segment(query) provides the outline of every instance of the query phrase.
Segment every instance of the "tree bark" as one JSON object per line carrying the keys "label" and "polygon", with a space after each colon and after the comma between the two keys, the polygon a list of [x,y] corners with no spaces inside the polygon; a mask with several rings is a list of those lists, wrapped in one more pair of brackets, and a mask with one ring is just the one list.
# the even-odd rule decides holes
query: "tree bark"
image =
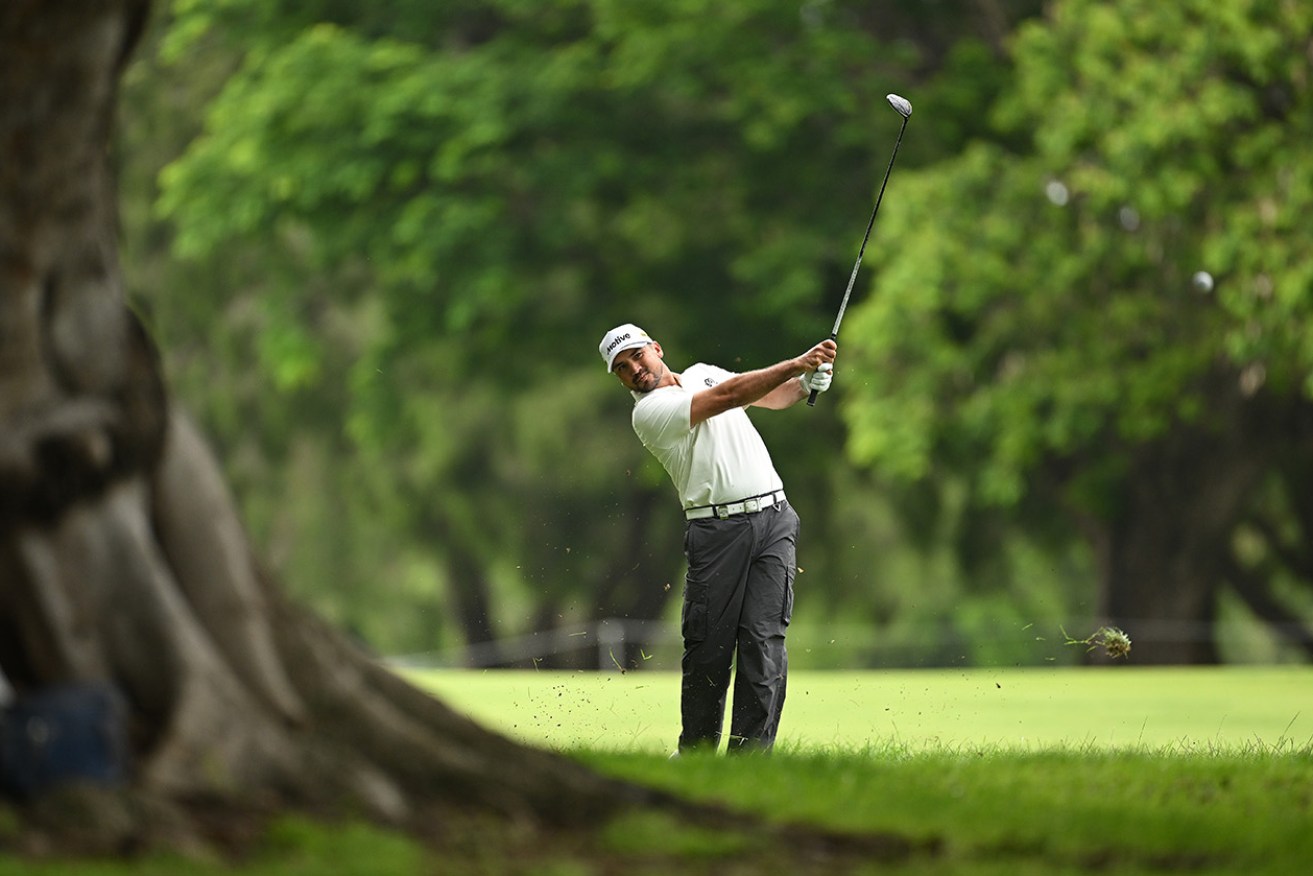
{"label": "tree bark", "polygon": [[[615,618],[645,620],[658,618],[671,598],[681,599],[682,583],[679,577],[684,561],[676,529],[666,544],[653,543],[654,536],[665,527],[653,527],[652,521],[659,515],[679,516],[678,505],[672,493],[664,488],[635,490],[633,503],[625,508],[626,519],[622,531],[623,548],[614,552],[614,559],[607,569],[597,600],[596,619]],[[623,646],[611,657],[625,670],[642,668],[644,664],[644,642],[627,639]]]}
{"label": "tree bark", "polygon": [[494,628],[491,604],[491,584],[485,571],[471,550],[460,542],[459,537],[452,537],[452,527],[441,526],[433,530],[448,535],[448,545],[446,566],[458,622],[464,634],[466,645],[480,645],[484,652],[483,666],[499,666],[505,664]]}
{"label": "tree bark", "polygon": [[1126,480],[1122,503],[1096,542],[1100,568],[1103,620],[1124,629],[1133,640],[1133,661],[1142,664],[1211,664],[1219,661],[1215,633],[1219,590],[1225,585],[1231,538],[1244,510],[1245,502],[1263,477],[1263,462],[1252,448],[1262,443],[1240,439],[1245,421],[1241,400],[1233,393],[1218,393],[1219,410],[1213,426],[1178,425],[1163,442],[1138,452]]}
{"label": "tree bark", "polygon": [[66,681],[112,682],[128,701],[134,790],[171,801],[268,795],[288,802],[333,803],[404,825],[438,802],[539,823],[584,823],[660,795],[605,779],[564,758],[521,747],[485,730],[403,683],[263,581],[219,470],[194,425],[168,404],[157,355],[123,299],[115,250],[115,200],[107,158],[117,77],[148,10],[144,0],[51,3],[13,0],[0,8],[0,458],[0,667],[19,693]]}

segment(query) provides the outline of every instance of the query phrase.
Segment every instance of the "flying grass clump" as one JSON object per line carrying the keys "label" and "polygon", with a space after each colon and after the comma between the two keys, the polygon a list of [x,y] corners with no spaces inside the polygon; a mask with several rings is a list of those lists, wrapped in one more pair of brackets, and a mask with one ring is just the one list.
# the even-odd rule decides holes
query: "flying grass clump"
{"label": "flying grass clump", "polygon": [[1089,637],[1082,639],[1075,639],[1062,629],[1067,645],[1085,645],[1087,651],[1092,651],[1098,648],[1102,648],[1107,656],[1114,659],[1128,656],[1131,649],[1131,640],[1125,632],[1114,626],[1102,626]]}

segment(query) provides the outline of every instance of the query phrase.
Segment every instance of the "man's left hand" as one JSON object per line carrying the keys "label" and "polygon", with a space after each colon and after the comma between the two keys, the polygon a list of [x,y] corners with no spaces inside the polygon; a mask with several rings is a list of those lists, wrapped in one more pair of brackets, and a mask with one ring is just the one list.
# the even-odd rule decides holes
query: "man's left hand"
{"label": "man's left hand", "polygon": [[804,389],[809,395],[812,391],[819,393],[825,392],[830,386],[833,378],[832,365],[828,363],[823,363],[814,371],[805,372],[800,379]]}

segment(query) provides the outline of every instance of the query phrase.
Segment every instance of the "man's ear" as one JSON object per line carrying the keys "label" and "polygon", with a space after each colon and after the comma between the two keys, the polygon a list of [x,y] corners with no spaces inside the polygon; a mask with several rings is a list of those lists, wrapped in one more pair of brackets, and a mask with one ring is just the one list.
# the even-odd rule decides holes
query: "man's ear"
{"label": "man's ear", "polygon": [[659,342],[652,341],[652,345],[655,351],[659,358],[664,359],[664,352]]}

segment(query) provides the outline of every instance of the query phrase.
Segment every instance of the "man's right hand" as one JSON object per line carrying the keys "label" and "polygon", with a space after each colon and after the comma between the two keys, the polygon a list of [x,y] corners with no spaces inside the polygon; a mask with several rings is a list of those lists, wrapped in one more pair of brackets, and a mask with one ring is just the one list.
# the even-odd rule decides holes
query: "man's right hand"
{"label": "man's right hand", "polygon": [[796,360],[801,372],[815,372],[824,364],[832,364],[835,360],[837,353],[837,346],[834,340],[828,338],[815,346],[805,354]]}

